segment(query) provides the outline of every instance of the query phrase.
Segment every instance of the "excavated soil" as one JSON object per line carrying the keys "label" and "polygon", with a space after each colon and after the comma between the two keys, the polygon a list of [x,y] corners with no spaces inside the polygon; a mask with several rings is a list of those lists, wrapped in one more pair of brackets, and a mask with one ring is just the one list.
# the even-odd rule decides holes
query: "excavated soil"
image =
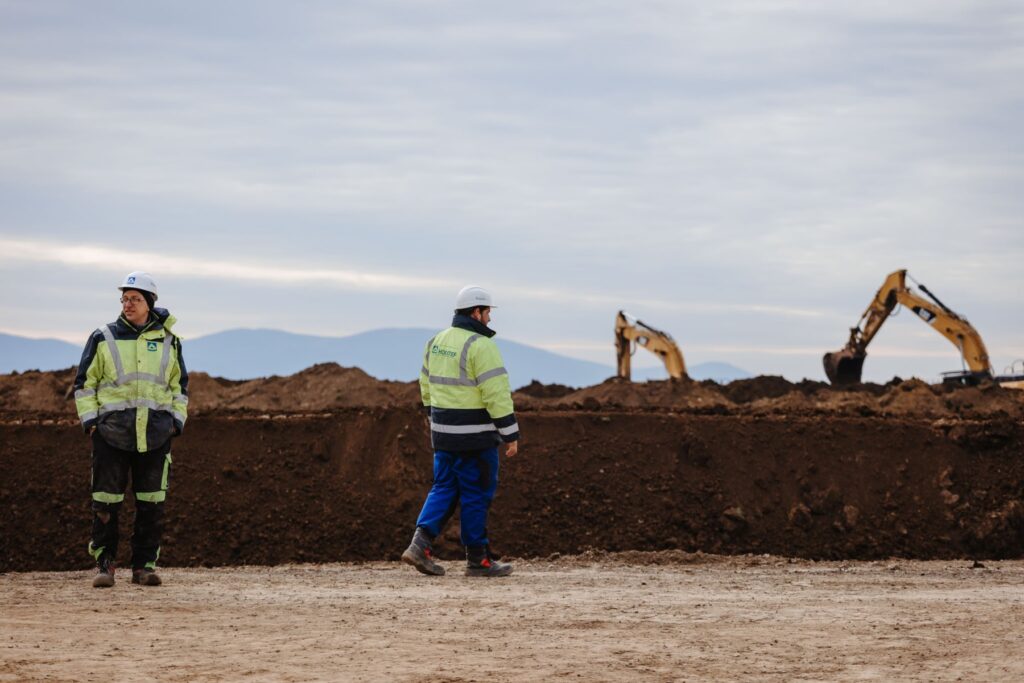
{"label": "excavated soil", "polygon": [[[1024,393],[992,385],[952,388],[909,380],[839,391],[818,383],[762,377],[721,386],[710,382],[608,382],[582,389],[530,385],[515,394],[523,434],[520,455],[503,461],[499,494],[491,513],[491,534],[496,550],[525,558],[588,551],[682,551],[732,554],[765,553],[818,559],[931,558],[1021,558],[1024,550]],[[327,364],[293,375],[233,383],[194,372],[187,433],[176,442],[162,563],[171,567],[395,559],[405,546],[431,478],[431,454],[415,383],[381,382],[356,369]],[[74,371],[0,375],[0,505],[9,523],[0,538],[0,571],[87,568],[89,453],[66,392]],[[457,521],[438,539],[438,555],[452,559],[460,554]]]}

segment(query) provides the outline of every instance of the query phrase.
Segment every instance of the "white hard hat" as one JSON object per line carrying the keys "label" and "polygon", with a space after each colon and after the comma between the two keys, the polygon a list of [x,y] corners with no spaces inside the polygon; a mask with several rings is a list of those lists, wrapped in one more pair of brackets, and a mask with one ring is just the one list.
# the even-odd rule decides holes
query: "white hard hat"
{"label": "white hard hat", "polygon": [[122,292],[126,289],[134,289],[152,294],[154,303],[158,299],[156,283],[148,273],[140,271],[135,271],[128,274],[125,278],[123,282],[118,288]]}
{"label": "white hard hat", "polygon": [[469,285],[460,290],[456,299],[455,309],[458,310],[480,306],[483,307],[494,307],[490,293],[484,288],[474,285]]}

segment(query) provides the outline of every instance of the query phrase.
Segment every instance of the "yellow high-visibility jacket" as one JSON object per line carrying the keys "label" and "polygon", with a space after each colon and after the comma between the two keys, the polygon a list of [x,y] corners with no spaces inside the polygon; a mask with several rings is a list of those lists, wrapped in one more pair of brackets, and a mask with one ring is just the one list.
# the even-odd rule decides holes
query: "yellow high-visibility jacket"
{"label": "yellow high-visibility jacket", "polygon": [[182,355],[181,342],[171,329],[176,320],[166,309],[155,308],[143,329],[137,329],[123,317],[96,330],[87,341],[79,366],[74,386],[77,412],[85,432],[95,426],[101,437],[110,445],[123,450],[145,452],[163,445],[169,438],[182,432],[187,418],[188,376]]}
{"label": "yellow high-visibility jacket", "polygon": [[466,451],[492,448],[502,442],[516,441],[520,436],[512,401],[509,378],[497,346],[491,338],[495,332],[469,316],[456,315],[452,326],[440,332],[427,343],[419,381],[422,400],[430,415],[432,445],[436,451]]}

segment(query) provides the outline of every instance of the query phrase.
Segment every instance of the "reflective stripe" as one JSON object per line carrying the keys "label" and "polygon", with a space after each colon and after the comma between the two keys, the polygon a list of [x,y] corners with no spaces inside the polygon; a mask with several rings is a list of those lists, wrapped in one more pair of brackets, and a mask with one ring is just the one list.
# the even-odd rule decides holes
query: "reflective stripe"
{"label": "reflective stripe", "polygon": [[132,381],[143,380],[152,382],[161,385],[165,384],[166,382],[163,377],[154,374],[137,372],[135,373],[126,374],[121,377],[119,377],[116,383],[118,385],[123,385]]}
{"label": "reflective stripe", "polygon": [[172,401],[180,403],[188,404],[188,396],[181,394],[176,394],[172,396]]}
{"label": "reflective stripe", "polygon": [[124,501],[124,494],[117,494],[102,492],[92,492],[92,499],[95,501],[105,503],[119,503]]}
{"label": "reflective stripe", "polygon": [[428,380],[433,384],[457,386],[469,386],[471,387],[476,386],[476,382],[467,378],[455,378],[430,375]]}
{"label": "reflective stripe", "polygon": [[475,341],[482,336],[479,334],[473,334],[465,342],[461,352],[459,364],[460,366],[460,379],[467,380],[468,378],[467,364],[469,348]]}
{"label": "reflective stripe", "polygon": [[429,376],[429,381],[435,384],[455,386],[468,386],[475,387],[492,378],[503,374],[507,374],[507,370],[503,367],[499,367],[486,372],[481,375],[475,380],[464,377],[456,378],[436,376],[434,375]]}
{"label": "reflective stripe", "polygon": [[141,501],[155,503],[164,502],[166,498],[166,491],[161,490],[156,492],[136,492],[135,495],[136,499]]}
{"label": "reflective stripe", "polygon": [[436,335],[427,343],[424,356],[423,368],[424,374],[430,374],[426,369],[429,365],[429,355],[434,342],[438,336]]}
{"label": "reflective stripe", "polygon": [[164,464],[161,482],[161,490],[164,491],[168,490],[169,480],[169,471],[172,460],[171,453],[168,452],[165,457],[165,462]]}
{"label": "reflective stripe", "polygon": [[187,419],[187,416],[183,414],[176,410],[172,411],[172,415],[182,423],[183,427]]}
{"label": "reflective stripe", "polygon": [[498,367],[483,373],[476,378],[476,384],[478,385],[494,377],[507,374],[507,370],[503,367]]}
{"label": "reflective stripe", "polygon": [[81,389],[76,391],[74,395],[76,399],[87,398],[95,395],[96,391],[92,389]]}
{"label": "reflective stripe", "polygon": [[88,547],[88,551],[90,555],[92,555],[97,562],[99,561],[100,557],[105,549],[105,546],[103,546],[96,548],[90,540]]}
{"label": "reflective stripe", "polygon": [[80,419],[83,424],[88,421],[94,419],[98,417],[98,411],[90,411],[80,416]]}
{"label": "reflective stripe", "polygon": [[421,368],[421,374],[429,376],[429,372],[427,368],[425,366]]}
{"label": "reflective stripe", "polygon": [[173,338],[165,331],[163,339],[163,352],[160,367],[158,374],[161,382],[166,382],[166,375],[170,357],[170,351],[172,344],[170,343]]}
{"label": "reflective stripe", "polygon": [[99,329],[103,335],[110,351],[115,367],[116,373],[118,380],[125,375],[124,369],[121,357],[114,338],[110,324]]}
{"label": "reflective stripe", "polygon": [[161,386],[166,383],[162,378],[156,375],[148,373],[130,373],[122,376],[113,382],[103,382],[98,385],[99,390],[118,387],[126,385],[134,381],[144,380]]}
{"label": "reflective stripe", "polygon": [[517,432],[519,428],[517,423],[513,423],[512,425],[507,427],[499,428],[498,429],[499,434],[506,436]]}
{"label": "reflective stripe", "polygon": [[172,408],[171,404],[161,404],[151,399],[139,398],[116,403],[105,404],[100,407],[98,411],[100,415],[111,412],[133,408],[139,408],[143,407],[154,410],[171,412]]}
{"label": "reflective stripe", "polygon": [[480,433],[490,431],[497,431],[495,425],[491,424],[465,425],[445,425],[436,423],[431,420],[431,430],[439,433],[458,434],[467,434]]}

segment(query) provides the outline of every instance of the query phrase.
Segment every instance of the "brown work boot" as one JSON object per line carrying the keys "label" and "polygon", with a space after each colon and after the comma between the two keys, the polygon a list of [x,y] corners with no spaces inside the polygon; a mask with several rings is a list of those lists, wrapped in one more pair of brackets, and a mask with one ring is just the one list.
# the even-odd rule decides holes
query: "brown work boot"
{"label": "brown work boot", "polygon": [[445,569],[433,560],[431,549],[431,540],[425,531],[418,526],[410,545],[403,553],[401,558],[403,562],[412,566],[422,573],[427,575],[440,576],[445,574]]}
{"label": "brown work boot", "polygon": [[467,564],[465,575],[476,577],[501,577],[511,575],[513,568],[510,563],[499,562],[489,551],[485,545],[480,547],[467,547]]}
{"label": "brown work boot", "polygon": [[114,586],[115,580],[115,564],[110,558],[103,556],[97,563],[97,572],[93,579],[92,584],[94,588],[110,587]]}
{"label": "brown work boot", "polygon": [[134,568],[132,575],[132,583],[147,586],[158,586],[162,584],[162,580],[156,572],[155,570],[147,568]]}

